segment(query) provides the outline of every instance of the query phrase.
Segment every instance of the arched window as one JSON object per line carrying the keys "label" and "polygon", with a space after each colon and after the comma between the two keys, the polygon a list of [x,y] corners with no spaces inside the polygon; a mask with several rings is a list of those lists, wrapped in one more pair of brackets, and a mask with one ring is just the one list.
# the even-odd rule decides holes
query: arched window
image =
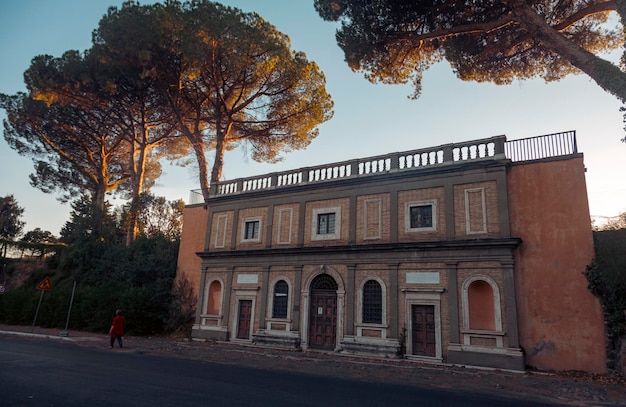
{"label": "arched window", "polygon": [[288,301],[289,287],[286,281],[280,279],[274,286],[273,302],[272,315],[273,318],[287,318],[288,314]]}
{"label": "arched window", "polygon": [[331,290],[335,291],[338,289],[338,285],[334,278],[327,274],[321,274],[317,276],[311,283],[311,290]]}
{"label": "arched window", "polygon": [[221,298],[222,294],[222,286],[219,280],[215,280],[210,283],[208,293],[206,314],[219,315],[220,311]]}
{"label": "arched window", "polygon": [[362,312],[362,322],[367,323],[382,324],[382,291],[380,283],[375,280],[368,280],[363,286],[362,299],[363,303]]}
{"label": "arched window", "polygon": [[487,330],[496,331],[496,324],[494,300],[494,294],[492,286],[487,282],[483,280],[476,280],[471,283],[467,290],[467,296],[469,312],[469,328],[476,330]]}

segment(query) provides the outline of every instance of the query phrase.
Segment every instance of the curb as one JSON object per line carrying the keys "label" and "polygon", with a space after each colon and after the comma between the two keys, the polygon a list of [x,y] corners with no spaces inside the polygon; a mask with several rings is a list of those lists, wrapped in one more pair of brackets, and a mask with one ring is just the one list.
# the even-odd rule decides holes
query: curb
{"label": "curb", "polygon": [[72,337],[68,336],[66,332],[60,332],[58,336],[48,334],[34,333],[15,331],[0,330],[0,334],[14,335],[28,337],[46,339],[53,339],[69,341],[75,342],[86,341],[100,341],[105,339],[98,338],[92,336],[90,337]]}

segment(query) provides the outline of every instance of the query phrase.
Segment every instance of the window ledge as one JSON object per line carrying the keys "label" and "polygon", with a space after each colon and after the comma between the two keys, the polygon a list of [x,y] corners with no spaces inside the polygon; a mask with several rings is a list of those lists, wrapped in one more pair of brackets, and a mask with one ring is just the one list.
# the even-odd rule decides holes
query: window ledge
{"label": "window ledge", "polygon": [[495,336],[505,336],[505,332],[501,331],[481,330],[462,329],[461,332],[463,334],[475,335],[488,336],[492,337]]}

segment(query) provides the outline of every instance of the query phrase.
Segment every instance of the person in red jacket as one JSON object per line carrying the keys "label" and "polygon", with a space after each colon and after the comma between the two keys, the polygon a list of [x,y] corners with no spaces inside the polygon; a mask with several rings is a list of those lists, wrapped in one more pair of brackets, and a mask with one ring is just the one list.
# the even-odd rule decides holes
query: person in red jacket
{"label": "person in red jacket", "polygon": [[120,348],[123,348],[123,336],[125,333],[126,318],[122,314],[122,310],[117,310],[110,329],[110,348],[113,348],[115,340],[116,338]]}

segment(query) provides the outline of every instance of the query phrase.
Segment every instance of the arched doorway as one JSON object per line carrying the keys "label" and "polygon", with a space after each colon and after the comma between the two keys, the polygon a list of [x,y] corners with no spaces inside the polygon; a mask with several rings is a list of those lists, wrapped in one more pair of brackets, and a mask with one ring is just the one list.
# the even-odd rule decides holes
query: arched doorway
{"label": "arched doorway", "polygon": [[338,285],[334,278],[327,274],[319,274],[311,283],[310,305],[309,340],[309,347],[316,349],[334,350],[336,346],[337,322],[337,293]]}

